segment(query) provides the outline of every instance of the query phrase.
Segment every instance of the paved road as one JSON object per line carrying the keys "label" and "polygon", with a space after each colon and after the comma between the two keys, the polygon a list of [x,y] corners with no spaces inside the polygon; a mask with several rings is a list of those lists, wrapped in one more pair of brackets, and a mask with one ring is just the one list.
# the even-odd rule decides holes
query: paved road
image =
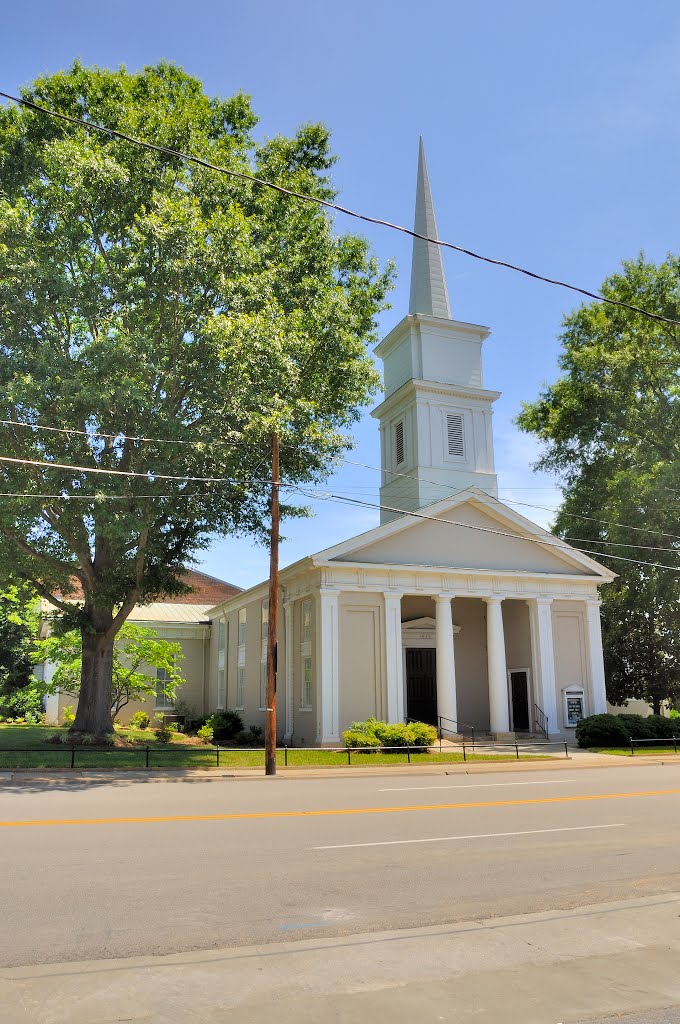
{"label": "paved road", "polygon": [[[0,892],[4,936],[2,963],[8,967],[167,954],[267,944],[325,943],[387,930],[430,928],[515,915],[565,912],[610,901],[635,899],[638,917],[651,899],[680,891],[680,772],[676,766],[644,766],[629,768],[454,776],[292,779],[97,785],[86,783],[50,787],[15,785],[0,789],[0,821],[15,823],[0,830],[3,853]],[[678,920],[677,907],[662,928]],[[369,957],[365,969],[369,978],[375,962]]]}

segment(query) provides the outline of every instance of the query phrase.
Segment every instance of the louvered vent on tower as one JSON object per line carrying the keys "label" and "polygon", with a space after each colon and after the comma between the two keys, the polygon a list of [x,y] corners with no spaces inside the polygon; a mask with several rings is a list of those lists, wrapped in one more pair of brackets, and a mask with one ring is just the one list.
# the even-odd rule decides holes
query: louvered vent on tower
{"label": "louvered vent on tower", "polygon": [[404,430],[404,425],[403,421],[398,421],[395,425],[395,464],[398,466],[404,463],[405,459]]}
{"label": "louvered vent on tower", "polygon": [[459,414],[447,413],[447,434],[448,452],[449,456],[464,457],[465,453],[464,445],[463,424],[463,417]]}

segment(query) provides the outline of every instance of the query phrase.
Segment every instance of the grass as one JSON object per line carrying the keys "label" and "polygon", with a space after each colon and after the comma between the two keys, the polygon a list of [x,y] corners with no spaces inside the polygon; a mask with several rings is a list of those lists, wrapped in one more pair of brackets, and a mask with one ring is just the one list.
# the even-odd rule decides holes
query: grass
{"label": "grass", "polygon": [[[149,746],[149,764],[151,768],[216,768],[217,756],[215,748],[197,744],[197,738],[176,734],[169,745],[159,744],[152,730],[120,729],[119,734],[138,743],[138,748],[84,748],[76,750],[75,769],[144,769],[146,765],[146,747]],[[48,726],[12,725],[0,724],[0,769],[71,769],[71,751],[68,745],[61,746],[48,742],[54,735],[67,732],[64,728]],[[346,751],[298,749],[288,750],[288,766],[300,768],[348,766]],[[220,767],[249,768],[264,766],[264,751],[220,748]],[[351,752],[351,766],[401,765],[408,762],[407,752],[389,754]],[[464,761],[462,751],[412,752],[410,756],[413,764],[436,763],[452,764]],[[495,761],[516,761],[516,754],[472,754],[467,748],[467,762]],[[520,760],[550,759],[550,755],[520,754]],[[277,763],[283,767],[286,753],[281,748],[277,753]],[[26,753],[16,748],[31,747],[35,752]]]}
{"label": "grass", "polygon": [[632,756],[669,755],[673,755],[680,752],[680,745],[677,751],[674,746],[663,745],[663,741],[659,741],[661,745],[645,744],[636,745],[634,755],[631,755],[631,747],[615,748],[606,748],[598,747],[588,748],[591,752],[619,756]]}

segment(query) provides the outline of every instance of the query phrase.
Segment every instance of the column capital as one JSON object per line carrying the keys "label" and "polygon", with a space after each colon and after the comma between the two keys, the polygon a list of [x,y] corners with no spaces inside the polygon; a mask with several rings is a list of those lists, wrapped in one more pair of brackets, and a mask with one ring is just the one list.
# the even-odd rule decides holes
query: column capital
{"label": "column capital", "polygon": [[486,604],[496,604],[500,605],[504,599],[504,597],[500,595],[487,595],[482,597]]}
{"label": "column capital", "polygon": [[398,592],[387,590],[383,590],[382,593],[385,600],[392,599],[400,601],[404,596],[402,592]]}
{"label": "column capital", "polygon": [[288,599],[283,602],[283,607],[284,611],[288,611],[293,607],[294,603],[295,603],[293,599]]}
{"label": "column capital", "polygon": [[549,595],[534,595],[536,596],[526,599],[526,603],[530,605],[533,603],[540,607],[540,606],[544,607],[551,606],[555,598]]}
{"label": "column capital", "polygon": [[329,599],[333,599],[339,597],[340,589],[338,588],[326,586],[321,586],[318,591],[321,596]]}
{"label": "column capital", "polygon": [[435,602],[450,602],[454,599],[455,595],[448,593],[441,593],[432,595]]}

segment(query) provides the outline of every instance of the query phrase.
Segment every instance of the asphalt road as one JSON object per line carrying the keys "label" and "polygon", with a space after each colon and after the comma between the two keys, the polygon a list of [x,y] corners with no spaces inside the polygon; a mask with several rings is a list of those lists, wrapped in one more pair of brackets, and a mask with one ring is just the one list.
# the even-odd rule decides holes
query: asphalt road
{"label": "asphalt road", "polygon": [[141,956],[359,934],[559,910],[680,891],[680,771],[676,766],[643,766],[631,768],[410,777],[406,774],[365,778],[242,780],[211,782],[25,785],[0,787],[2,966],[15,966]]}
{"label": "asphalt road", "polygon": [[680,771],[678,766],[638,766],[629,768],[362,777],[158,782],[19,784],[0,786],[0,1000],[3,1024],[96,1024],[239,1020],[239,1024],[311,1024],[322,1019],[348,1024],[378,1021],[467,1024],[601,1024],[675,1024],[680,1021]]}

